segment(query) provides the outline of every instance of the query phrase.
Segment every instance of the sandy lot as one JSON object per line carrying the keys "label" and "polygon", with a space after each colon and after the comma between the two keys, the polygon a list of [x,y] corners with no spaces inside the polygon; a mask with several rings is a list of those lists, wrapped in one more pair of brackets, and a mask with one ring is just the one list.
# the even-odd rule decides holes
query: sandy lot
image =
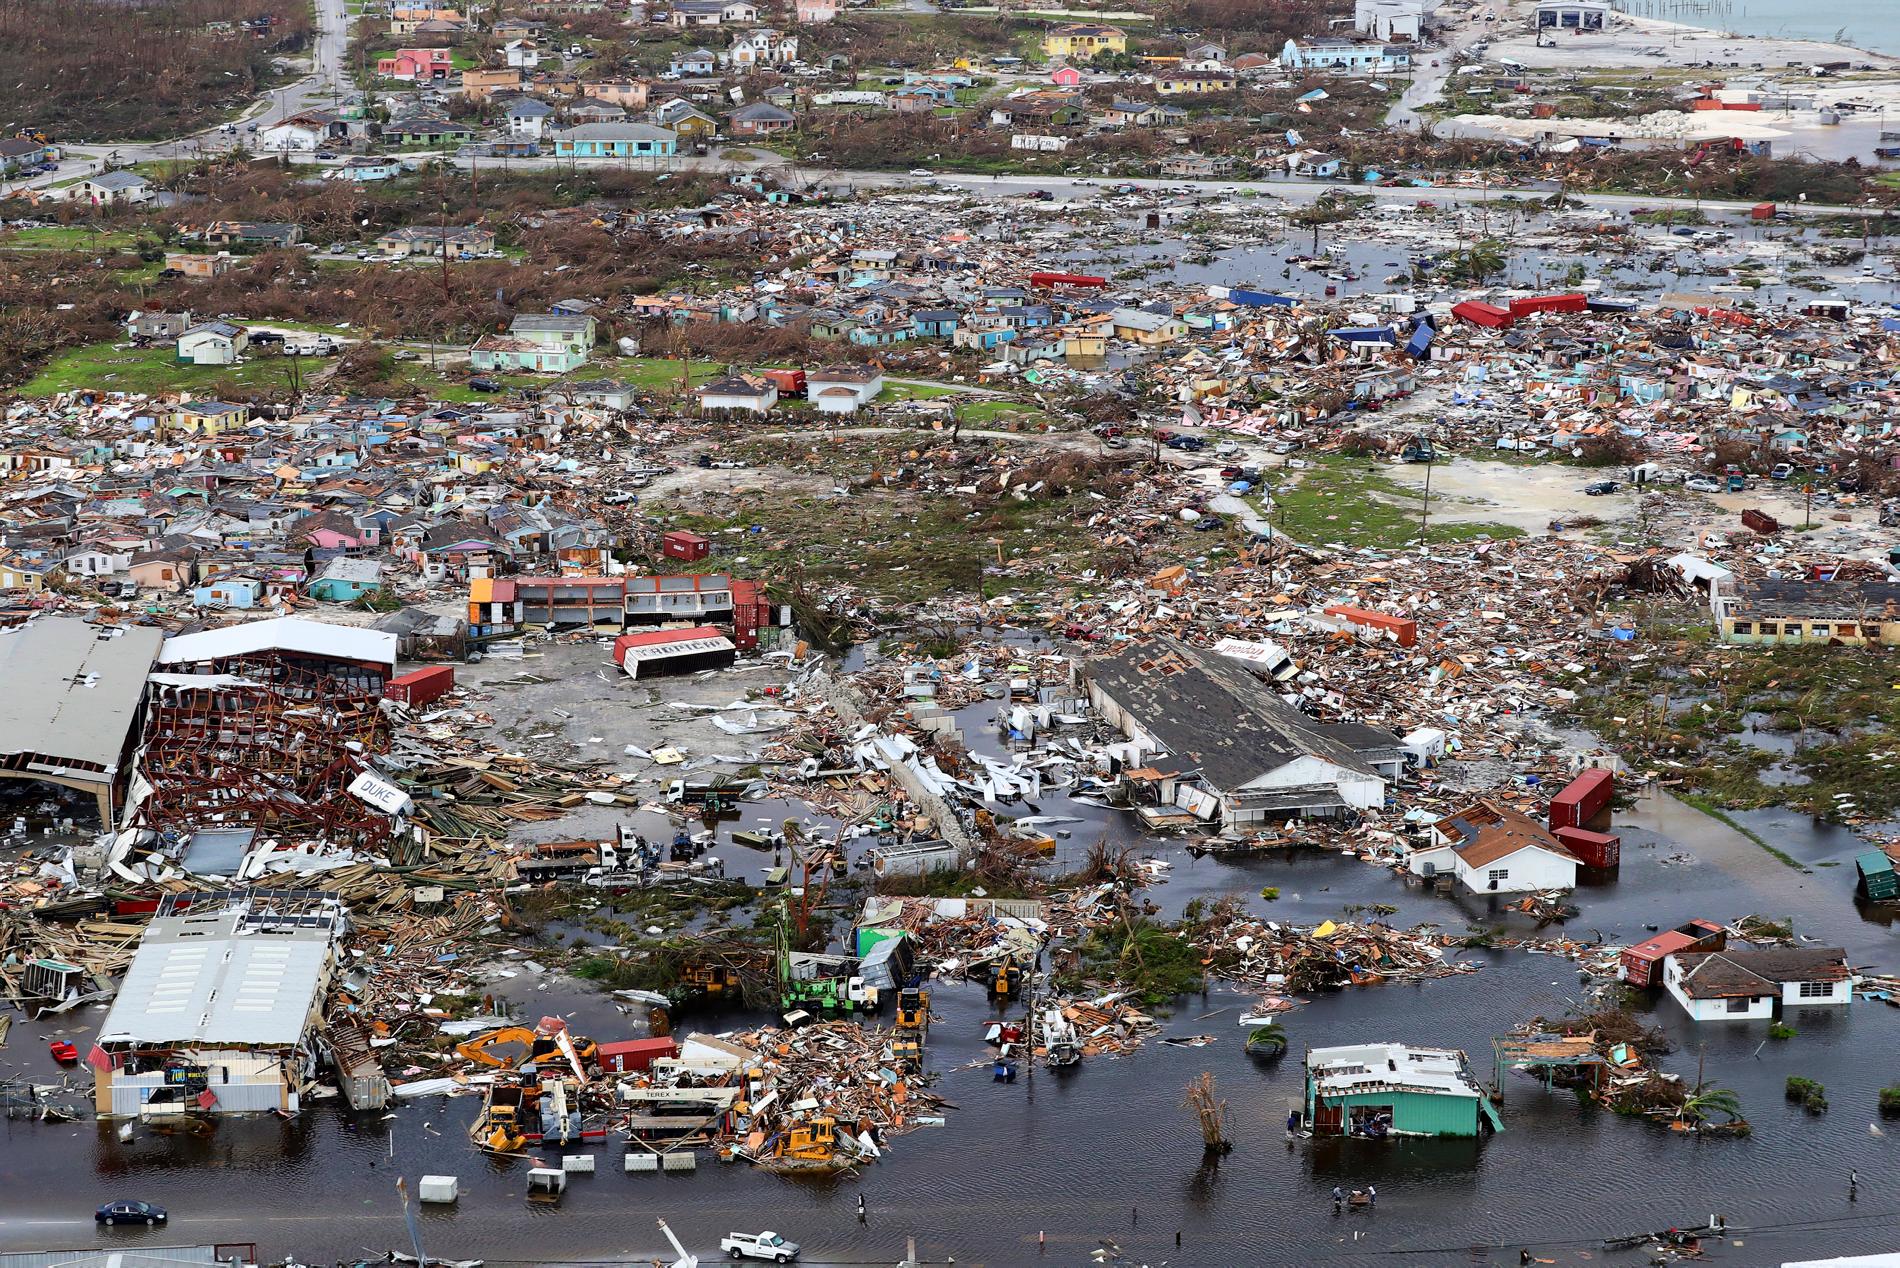
{"label": "sandy lot", "polygon": [[[1627,491],[1594,498],[1583,493],[1584,485],[1611,475],[1553,463],[1533,466],[1461,458],[1431,466],[1432,519],[1505,523],[1535,534],[1547,533],[1549,522],[1587,513],[1603,520],[1624,519],[1634,507],[1634,499]],[[1381,469],[1394,483],[1422,490],[1426,467],[1416,464],[1393,464]]]}

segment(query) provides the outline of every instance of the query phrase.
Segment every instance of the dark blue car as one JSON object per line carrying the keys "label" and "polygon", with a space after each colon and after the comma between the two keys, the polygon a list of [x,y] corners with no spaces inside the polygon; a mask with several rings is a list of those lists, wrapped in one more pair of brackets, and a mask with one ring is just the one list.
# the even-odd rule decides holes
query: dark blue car
{"label": "dark blue car", "polygon": [[168,1215],[166,1209],[151,1203],[133,1200],[119,1200],[104,1205],[98,1208],[95,1214],[96,1222],[105,1225],[130,1224],[159,1225],[167,1223]]}

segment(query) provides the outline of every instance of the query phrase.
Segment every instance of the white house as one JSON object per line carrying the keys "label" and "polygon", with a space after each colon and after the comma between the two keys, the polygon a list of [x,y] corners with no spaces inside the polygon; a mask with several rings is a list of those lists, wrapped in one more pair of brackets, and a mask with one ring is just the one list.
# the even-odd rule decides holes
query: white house
{"label": "white house", "polygon": [[221,321],[211,321],[191,327],[177,337],[175,348],[176,361],[183,364],[210,365],[233,365],[247,346],[248,334],[244,327]]}
{"label": "white house", "polygon": [[87,547],[68,554],[61,561],[61,566],[69,576],[90,578],[112,576],[125,571],[130,567],[133,552],[129,550],[110,550],[97,547]]}
{"label": "white house", "polygon": [[119,170],[106,172],[82,181],[72,187],[68,195],[69,199],[99,205],[119,203],[145,203],[153,197],[150,183],[144,178],[130,171]]}
{"label": "white house", "polygon": [[535,98],[524,97],[511,102],[506,109],[505,116],[509,135],[520,138],[539,139],[543,137],[549,121],[555,112],[551,105]]}
{"label": "white house", "polygon": [[[835,366],[809,372],[807,378],[809,396],[816,403],[829,388],[847,388],[854,399],[852,409],[870,403],[880,395],[886,385],[882,369],[869,366]],[[850,412],[848,409],[832,412]]]}
{"label": "white house", "polygon": [[1421,38],[1426,20],[1433,15],[1439,6],[1439,0],[1356,0],[1354,10],[1354,27],[1369,39],[1388,42],[1402,39],[1416,42]]}
{"label": "white house", "polygon": [[762,414],[770,411],[778,402],[778,388],[772,380],[743,375],[732,375],[713,380],[700,386],[695,392],[702,412],[748,412]]}
{"label": "white house", "polygon": [[513,68],[532,69],[539,66],[541,59],[540,51],[533,41],[524,39],[515,39],[506,43],[503,50],[506,65]]}
{"label": "white house", "polygon": [[1375,41],[1366,42],[1332,37],[1318,37],[1302,42],[1288,39],[1279,57],[1282,68],[1291,71],[1316,70],[1350,74],[1403,72],[1411,68],[1412,58],[1409,48]]}
{"label": "white house", "polygon": [[1482,799],[1431,825],[1427,846],[1412,851],[1407,861],[1408,871],[1427,878],[1451,873],[1469,890],[1479,893],[1514,893],[1575,888],[1579,860],[1536,821],[1516,810]]}
{"label": "white house", "polygon": [[788,64],[797,60],[800,37],[794,34],[786,34],[771,28],[761,27],[736,33],[723,59],[731,66],[738,69]]}
{"label": "white house", "polygon": [[1843,947],[1778,947],[1677,952],[1663,958],[1663,986],[1694,1021],[1763,1020],[1779,1016],[1784,1008],[1844,1005],[1852,1001],[1854,981]]}

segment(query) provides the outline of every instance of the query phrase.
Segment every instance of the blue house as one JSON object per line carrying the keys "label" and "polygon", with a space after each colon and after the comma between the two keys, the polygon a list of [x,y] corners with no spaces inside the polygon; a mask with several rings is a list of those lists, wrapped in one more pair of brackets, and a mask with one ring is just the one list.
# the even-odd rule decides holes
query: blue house
{"label": "blue house", "polygon": [[949,338],[954,336],[959,324],[959,314],[954,310],[942,309],[938,310],[920,310],[912,313],[912,330],[915,338]]}
{"label": "blue house", "polygon": [[677,153],[677,134],[666,129],[636,122],[614,122],[582,125],[555,133],[553,137],[555,155],[562,157],[587,158],[671,157]]}
{"label": "blue house", "polygon": [[319,576],[306,583],[305,593],[311,597],[327,602],[348,603],[375,593],[382,588],[382,562],[370,559],[343,557],[334,557],[327,562]]}
{"label": "blue house", "polygon": [[214,607],[243,609],[249,609],[257,605],[264,593],[264,583],[259,580],[235,577],[223,577],[194,589],[191,597],[195,606],[209,608]]}
{"label": "blue house", "polygon": [[913,327],[909,324],[900,321],[875,325],[858,325],[851,328],[848,334],[849,343],[860,346],[881,347],[909,341],[913,334]]}

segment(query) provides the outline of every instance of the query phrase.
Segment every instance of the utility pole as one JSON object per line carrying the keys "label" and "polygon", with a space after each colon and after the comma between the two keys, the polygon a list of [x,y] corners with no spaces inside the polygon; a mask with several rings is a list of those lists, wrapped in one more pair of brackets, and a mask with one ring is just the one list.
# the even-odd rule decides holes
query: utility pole
{"label": "utility pole", "polygon": [[440,204],[439,222],[442,274],[442,282],[445,301],[449,300],[451,293],[446,216],[448,208],[447,200],[443,199]]}
{"label": "utility pole", "polygon": [[1431,479],[1434,462],[1428,457],[1425,466],[1425,481],[1421,509],[1420,524],[1421,552],[1427,551],[1428,545],[1426,539]]}

